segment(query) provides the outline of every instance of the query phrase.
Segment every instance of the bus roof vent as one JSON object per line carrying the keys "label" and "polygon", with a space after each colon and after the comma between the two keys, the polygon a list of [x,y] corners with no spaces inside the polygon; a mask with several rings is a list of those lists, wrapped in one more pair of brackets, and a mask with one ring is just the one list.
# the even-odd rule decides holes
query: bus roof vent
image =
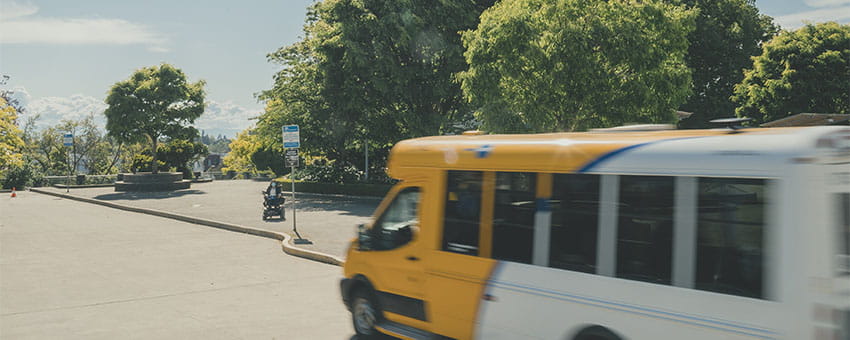
{"label": "bus roof vent", "polygon": [[463,132],[462,135],[469,136],[480,135],[484,135],[484,131],[478,130],[469,130]]}
{"label": "bus roof vent", "polygon": [[740,118],[735,117],[731,118],[726,118],[716,119],[709,121],[710,123],[724,126],[731,130],[733,133],[743,128],[743,124],[753,120],[750,118],[742,117]]}
{"label": "bus roof vent", "polygon": [[671,130],[675,130],[677,126],[670,124],[639,124],[635,125],[629,125],[607,128],[590,129],[591,132],[624,132],[647,131],[654,131]]}

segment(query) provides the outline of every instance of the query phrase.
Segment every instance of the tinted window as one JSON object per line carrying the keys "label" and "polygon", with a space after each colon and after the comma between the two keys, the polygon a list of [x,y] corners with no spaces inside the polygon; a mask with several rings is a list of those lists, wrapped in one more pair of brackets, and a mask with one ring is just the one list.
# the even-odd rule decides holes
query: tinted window
{"label": "tinted window", "polygon": [[553,189],[552,196],[549,202],[552,212],[549,266],[559,268],[590,273],[596,273],[596,264],[600,181],[597,175],[575,175],[555,174],[553,178]]}
{"label": "tinted window", "polygon": [[674,177],[627,176],[620,176],[620,182],[617,236],[617,250],[616,277],[665,284],[671,284],[672,227],[674,200]]}
{"label": "tinted window", "polygon": [[410,242],[413,237],[413,228],[418,225],[418,220],[419,188],[406,188],[400,192],[378,220],[374,227],[372,235],[375,239],[372,246],[374,250],[387,250],[397,248]]}
{"label": "tinted window", "polygon": [[442,250],[471,255],[478,255],[478,249],[482,179],[482,172],[474,171],[447,171],[447,193],[445,211]]}
{"label": "tinted window", "polygon": [[532,250],[534,230],[536,176],[532,173],[496,173],[495,203],[493,227],[493,258],[503,260],[525,263],[532,263]]}
{"label": "tinted window", "polygon": [[697,261],[695,288],[697,289],[750,297],[762,298],[763,252],[765,197],[765,180],[756,179],[700,178],[698,182]]}

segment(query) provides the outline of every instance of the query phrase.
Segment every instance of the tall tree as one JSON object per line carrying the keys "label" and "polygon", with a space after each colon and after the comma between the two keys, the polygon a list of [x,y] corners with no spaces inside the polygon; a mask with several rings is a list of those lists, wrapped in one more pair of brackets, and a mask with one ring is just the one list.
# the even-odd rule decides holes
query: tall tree
{"label": "tall tree", "polygon": [[300,124],[302,143],[307,151],[324,154],[346,165],[352,164],[361,157],[365,140],[371,149],[382,149],[403,138],[437,134],[452,128],[452,122],[462,120],[468,109],[453,75],[465,68],[459,32],[476,26],[481,10],[492,5],[494,0],[437,1],[390,0],[326,0],[315,4],[310,8],[303,41],[283,48],[269,56],[270,61],[284,65],[284,69],[276,75],[274,88],[263,93],[261,98],[267,101],[267,109],[257,127],[261,135],[278,140],[282,124]]}
{"label": "tall tree", "polygon": [[3,177],[4,173],[13,167],[19,167],[23,165],[24,159],[22,152],[25,146],[22,136],[22,132],[17,125],[18,113],[18,109],[7,101],[6,96],[0,96],[0,177]]}
{"label": "tall tree", "polygon": [[786,117],[793,114],[808,112],[850,114],[850,25],[843,25],[833,22],[814,25],[810,24],[793,31],[784,31],[763,46],[762,54],[754,58],[753,68],[745,71],[743,81],[735,87],[734,101],[739,104],[736,113],[740,116],[746,116],[762,123]]}
{"label": "tall tree", "polygon": [[109,106],[105,111],[108,134],[121,142],[136,142],[149,143],[153,159],[151,172],[158,173],[157,151],[160,138],[164,137],[190,139],[197,134],[197,130],[190,125],[204,112],[204,80],[189,84],[183,71],[168,64],[162,64],[158,66],[146,67],[138,70],[126,80],[118,82],[112,86],[106,101]]}
{"label": "tall tree", "polygon": [[229,145],[231,152],[226,155],[223,160],[224,166],[221,171],[252,172],[256,172],[257,168],[251,160],[253,154],[257,152],[261,148],[261,144],[257,139],[258,136],[252,131],[254,130],[250,128],[238,133],[235,139]]}
{"label": "tall tree", "polygon": [[683,60],[688,48],[687,34],[693,29],[695,13],[682,7],[656,1],[616,0],[569,0],[557,1],[535,0],[504,0],[483,13],[478,29],[462,34],[469,70],[459,74],[465,94],[478,109],[478,115],[488,131],[511,132],[532,132],[576,130],[634,122],[673,122],[673,111],[681,105],[690,92],[691,74]]}
{"label": "tall tree", "polygon": [[[130,146],[120,143],[109,137],[95,124],[93,113],[84,118],[77,120],[62,120],[59,124],[37,131],[34,127],[38,116],[31,116],[24,129],[24,139],[27,145],[25,154],[29,162],[33,164],[39,172],[49,175],[67,175],[69,169],[82,166],[88,170],[88,174],[113,174],[119,171],[120,167],[131,160]],[[63,137],[64,133],[72,133],[74,137],[74,145],[70,148],[63,145]]]}
{"label": "tall tree", "polygon": [[70,164],[70,169],[77,169],[82,165],[93,165],[93,157],[94,152],[104,140],[105,137],[94,122],[93,113],[80,120],[63,120],[57,125],[53,131],[56,135],[53,140],[59,140],[63,132],[72,133],[74,142],[70,149],[70,156],[67,160]]}
{"label": "tall tree", "polygon": [[762,44],[776,34],[777,30],[770,17],[759,13],[754,0],[673,0],[698,10],[695,28],[688,36],[690,43],[685,61],[692,71],[693,85],[693,92],[686,102],[681,106],[680,110],[694,113],[691,117],[681,122],[683,127],[705,127],[711,119],[734,116],[735,105],[730,98],[734,90],[734,86],[743,79],[743,70],[752,66],[752,57],[760,53]]}

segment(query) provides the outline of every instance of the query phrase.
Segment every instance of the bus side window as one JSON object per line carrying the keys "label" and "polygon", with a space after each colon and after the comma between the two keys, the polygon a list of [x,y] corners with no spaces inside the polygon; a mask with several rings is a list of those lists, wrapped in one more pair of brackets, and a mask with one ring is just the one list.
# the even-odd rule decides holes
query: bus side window
{"label": "bus side window", "polygon": [[763,273],[764,253],[763,249],[765,204],[765,179],[698,178],[697,247],[695,289],[748,297],[763,298]]}
{"label": "bus side window", "polygon": [[530,264],[532,260],[534,230],[536,177],[536,173],[526,173],[498,172],[496,176],[495,205],[493,227],[493,252],[491,256],[495,259]]}
{"label": "bus side window", "polygon": [[555,174],[553,178],[553,189],[550,205],[552,209],[552,214],[549,263],[550,267],[589,273],[596,273],[597,242],[598,229],[600,188],[600,179],[599,175],[573,174]]}
{"label": "bus side window", "polygon": [[442,250],[452,252],[469,255],[478,255],[479,247],[478,248],[483,173],[479,171],[447,171],[447,178],[446,195],[444,215]]}
{"label": "bus side window", "polygon": [[674,203],[674,178],[653,176],[620,176],[620,184],[619,213],[617,231],[617,248],[616,277],[662,284],[671,284],[673,236],[672,232]]}

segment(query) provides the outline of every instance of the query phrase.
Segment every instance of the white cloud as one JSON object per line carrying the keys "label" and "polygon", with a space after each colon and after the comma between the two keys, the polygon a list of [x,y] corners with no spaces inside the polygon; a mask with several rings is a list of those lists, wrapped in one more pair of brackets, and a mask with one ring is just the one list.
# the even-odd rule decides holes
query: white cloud
{"label": "white cloud", "polygon": [[[32,16],[37,13],[38,8],[30,4],[20,4],[16,2],[3,2],[3,20],[0,24],[0,29],[3,33],[0,37],[0,44],[51,44],[74,45],[132,45],[136,44],[148,46],[149,50],[157,52],[164,52],[168,50],[163,46],[168,42],[165,37],[144,25],[134,23],[121,19],[89,19],[67,18],[42,18]],[[7,7],[11,9],[10,14],[6,14]]]}
{"label": "white cloud", "polygon": [[0,19],[4,20],[13,18],[26,16],[34,14],[38,11],[38,7],[28,2],[26,3],[20,3],[12,1],[0,1]]}
{"label": "white cloud", "polygon": [[[31,117],[37,115],[40,117],[36,122],[36,125],[39,129],[57,125],[62,120],[78,120],[83,119],[90,114],[94,114],[95,122],[100,128],[105,128],[105,117],[102,113],[107,107],[103,101],[90,96],[76,94],[69,97],[52,97],[30,98],[27,93],[28,102],[25,106],[26,112],[22,117]],[[16,89],[16,94],[20,91]]]}
{"label": "white cloud", "polygon": [[828,7],[842,5],[846,4],[850,4],[850,0],[804,0],[805,4],[811,7],[819,8],[822,7]]}
{"label": "white cloud", "polygon": [[803,12],[780,16],[774,18],[775,22],[786,29],[792,29],[802,27],[806,22],[813,23],[817,23],[830,21],[834,21],[842,23],[847,22],[850,18],[850,6],[842,6],[844,7],[832,8],[826,8]]}
{"label": "white cloud", "polygon": [[200,130],[204,130],[206,134],[213,135],[221,134],[231,137],[235,137],[236,133],[241,131],[249,127],[253,123],[250,119],[261,115],[261,110],[251,110],[235,104],[231,101],[226,101],[220,102],[218,101],[206,100],[207,106],[204,113],[195,123],[196,128]]}
{"label": "white cloud", "polygon": [[[19,86],[12,89],[14,93],[14,98],[19,100],[26,112],[21,115],[22,121],[39,114],[39,118],[36,122],[36,128],[41,129],[59,124],[61,120],[80,120],[93,113],[95,118],[95,122],[101,129],[105,128],[106,119],[103,113],[107,107],[103,100],[94,97],[78,94],[67,97],[50,97],[32,98],[25,88]],[[220,134],[230,137],[235,137],[236,133],[245,129],[253,123],[250,119],[261,114],[260,110],[251,110],[235,104],[230,101],[222,101],[206,100],[207,106],[205,112],[195,123],[195,127],[200,130],[204,130],[206,134],[215,136]]]}
{"label": "white cloud", "polygon": [[27,107],[30,100],[30,96],[26,89],[17,85],[16,87],[9,89],[12,93],[10,98],[18,102],[21,107]]}

